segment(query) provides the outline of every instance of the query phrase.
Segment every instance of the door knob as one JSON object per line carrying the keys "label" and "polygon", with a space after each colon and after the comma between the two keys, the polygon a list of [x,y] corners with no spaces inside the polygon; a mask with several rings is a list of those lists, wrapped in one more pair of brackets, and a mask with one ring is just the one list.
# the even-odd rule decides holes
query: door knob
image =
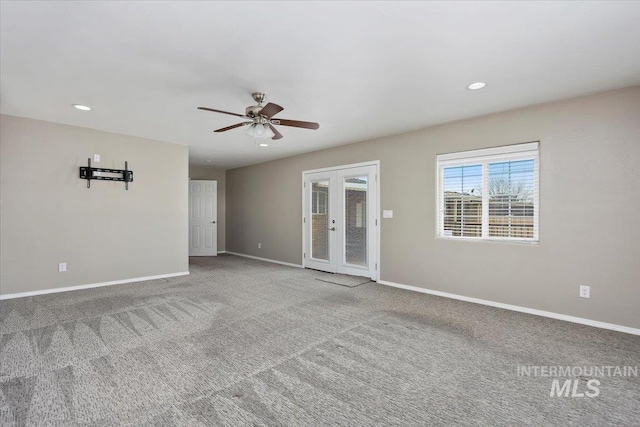
{"label": "door knob", "polygon": [[327,230],[334,231],[337,229],[334,227],[330,228]]}
{"label": "door knob", "polygon": [[211,221],[211,223],[215,224],[217,222],[215,221]]}

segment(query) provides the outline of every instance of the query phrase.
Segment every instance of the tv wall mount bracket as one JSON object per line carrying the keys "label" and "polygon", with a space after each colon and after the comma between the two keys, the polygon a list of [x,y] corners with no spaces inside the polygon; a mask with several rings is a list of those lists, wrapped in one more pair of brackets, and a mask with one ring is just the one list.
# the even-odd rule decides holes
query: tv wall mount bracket
{"label": "tv wall mount bracket", "polygon": [[[128,183],[133,181],[133,171],[128,170],[128,162],[125,160],[125,170],[118,169],[96,168],[91,166],[91,158],[88,158],[88,167],[79,167],[79,178],[87,180],[87,188],[90,188],[91,180],[120,181],[125,183],[125,189],[128,190]],[[102,174],[110,174],[110,176],[104,175]]]}

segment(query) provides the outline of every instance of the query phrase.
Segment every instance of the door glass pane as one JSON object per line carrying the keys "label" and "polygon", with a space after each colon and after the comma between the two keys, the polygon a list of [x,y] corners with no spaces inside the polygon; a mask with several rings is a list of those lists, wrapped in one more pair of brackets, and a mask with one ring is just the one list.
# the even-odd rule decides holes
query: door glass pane
{"label": "door glass pane", "polygon": [[316,259],[329,260],[329,222],[328,218],[329,206],[329,180],[312,182],[311,195],[311,253],[311,257]]}
{"label": "door glass pane", "polygon": [[347,264],[362,266],[367,266],[367,205],[368,175],[357,177],[345,178],[344,182],[345,214],[345,260]]}

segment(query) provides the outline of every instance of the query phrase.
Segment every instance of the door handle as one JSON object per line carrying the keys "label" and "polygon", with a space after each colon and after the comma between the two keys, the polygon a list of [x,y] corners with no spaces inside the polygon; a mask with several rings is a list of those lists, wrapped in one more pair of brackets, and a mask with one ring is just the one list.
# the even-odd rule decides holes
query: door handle
{"label": "door handle", "polygon": [[331,227],[333,228],[328,228],[328,230],[333,231],[337,230],[336,229],[336,227]]}
{"label": "door handle", "polygon": [[215,224],[217,222],[215,221],[211,221],[211,223]]}

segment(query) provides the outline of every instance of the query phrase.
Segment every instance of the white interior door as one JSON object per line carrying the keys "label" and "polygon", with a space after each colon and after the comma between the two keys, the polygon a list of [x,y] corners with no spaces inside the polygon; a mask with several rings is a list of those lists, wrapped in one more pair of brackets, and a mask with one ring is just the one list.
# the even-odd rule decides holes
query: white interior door
{"label": "white interior door", "polygon": [[304,267],[330,272],[370,277],[377,280],[377,169],[377,165],[339,168],[334,170],[304,173]]}
{"label": "white interior door", "polygon": [[190,180],[189,187],[189,256],[217,256],[217,181],[205,180]]}

